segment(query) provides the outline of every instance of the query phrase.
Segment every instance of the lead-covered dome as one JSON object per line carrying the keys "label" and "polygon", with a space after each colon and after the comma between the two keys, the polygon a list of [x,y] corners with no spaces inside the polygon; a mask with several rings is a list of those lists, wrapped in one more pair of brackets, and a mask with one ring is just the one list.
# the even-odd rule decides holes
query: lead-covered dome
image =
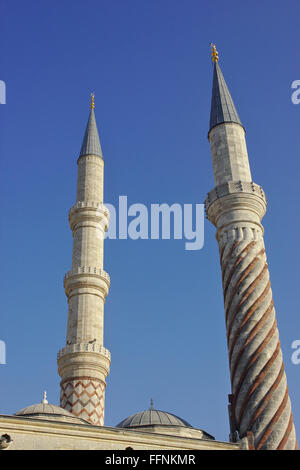
{"label": "lead-covered dome", "polygon": [[56,405],[51,404],[47,403],[37,403],[24,408],[16,413],[14,414],[17,416],[22,416],[45,415],[57,415],[70,416],[74,417],[74,415],[68,411]]}
{"label": "lead-covered dome", "polygon": [[192,426],[186,421],[173,414],[159,410],[151,409],[139,412],[128,417],[119,423],[116,427],[121,428],[132,428],[157,425],[162,426],[176,426],[187,427],[192,428]]}
{"label": "lead-covered dome", "polygon": [[85,424],[89,424],[86,420],[77,417],[69,411],[62,408],[56,405],[48,403],[46,396],[46,392],[44,392],[43,400],[39,403],[34,404],[24,408],[14,414],[17,416],[27,418],[43,419],[55,421],[64,421]]}
{"label": "lead-covered dome", "polygon": [[190,438],[205,439],[213,439],[215,438],[208,433],[200,429],[195,428],[185,420],[171,413],[155,409],[153,406],[153,400],[151,400],[149,409],[131,415],[122,421],[116,426],[117,428],[126,429],[134,431],[147,432]]}

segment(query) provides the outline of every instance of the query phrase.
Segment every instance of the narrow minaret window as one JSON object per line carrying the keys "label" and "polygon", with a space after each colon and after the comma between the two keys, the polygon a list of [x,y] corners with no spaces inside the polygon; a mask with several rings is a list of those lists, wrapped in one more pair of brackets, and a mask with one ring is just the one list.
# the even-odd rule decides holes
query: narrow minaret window
{"label": "narrow minaret window", "polygon": [[296,449],[297,445],[294,425],[280,345],[263,237],[263,229],[261,222],[266,210],[266,199],[262,188],[252,181],[245,138],[245,131],[237,112],[220,68],[216,48],[212,44],[212,59],[214,64],[210,127],[208,137],[211,150],[215,183],[215,188],[207,195],[206,202],[207,217],[217,228],[216,236],[219,246],[225,312],[231,383],[232,389],[229,408],[231,436],[232,441],[248,435],[253,436],[255,449]]}
{"label": "narrow minaret window", "polygon": [[109,217],[108,209],[103,205],[103,178],[104,162],[94,112],[94,94],[91,94],[91,109],[78,161],[77,198],[76,203],[69,212],[69,221],[73,236],[72,270],[66,273],[64,281],[65,292],[68,299],[68,316],[66,346],[58,352],[58,371],[61,378],[61,389],[60,406],[95,425],[104,425],[104,409],[106,378],[109,372],[110,362],[110,353],[103,345],[104,304],[110,285],[109,275],[103,270],[103,256],[104,234],[108,227]]}

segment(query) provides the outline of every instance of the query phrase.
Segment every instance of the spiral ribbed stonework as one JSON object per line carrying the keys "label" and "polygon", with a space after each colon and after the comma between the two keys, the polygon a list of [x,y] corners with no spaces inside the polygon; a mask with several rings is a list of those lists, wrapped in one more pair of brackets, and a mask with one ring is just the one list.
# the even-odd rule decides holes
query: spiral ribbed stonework
{"label": "spiral ribbed stonework", "polygon": [[232,392],[230,409],[232,430],[237,430],[240,437],[246,435],[248,431],[253,432],[255,449],[295,449],[297,445],[290,402],[284,369],[278,332],[263,238],[261,231],[245,227],[221,231],[218,236],[223,287],[226,325]]}
{"label": "spiral ribbed stonework", "polygon": [[205,205],[207,217],[217,228],[216,236],[219,246],[223,288],[230,372],[232,392],[229,398],[229,410],[231,434],[229,438],[233,441],[243,437],[248,438],[250,448],[259,450],[296,449],[297,443],[277,326],[263,238],[263,229],[261,221],[266,211],[266,199],[263,189],[252,180],[245,137],[245,130],[241,122],[219,66],[215,62],[211,107],[210,129],[208,135],[211,150],[215,187],[207,196]]}
{"label": "spiral ribbed stonework", "polygon": [[242,437],[252,435],[255,449],[296,449],[297,445],[293,420],[277,327],[263,237],[263,228],[260,222],[266,210],[266,200],[263,190],[253,182],[232,181],[217,187],[207,195],[206,210],[208,219],[217,227],[216,237],[219,245],[225,313],[232,394],[230,396],[230,410],[231,441]]}

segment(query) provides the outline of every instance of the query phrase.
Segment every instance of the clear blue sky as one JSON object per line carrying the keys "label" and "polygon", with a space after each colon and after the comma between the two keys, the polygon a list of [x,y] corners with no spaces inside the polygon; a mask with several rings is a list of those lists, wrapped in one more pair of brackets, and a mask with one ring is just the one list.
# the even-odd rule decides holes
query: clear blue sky
{"label": "clear blue sky", "polygon": [[[1,147],[1,321],[0,338],[7,344],[7,365],[0,365],[0,413],[11,414],[26,406],[40,401],[45,389],[50,402],[59,404],[59,377],[57,373],[56,353],[65,343],[67,303],[63,288],[63,276],[71,267],[72,239],[67,216],[76,196],[77,160],[88,116],[90,91],[96,94],[96,115],[105,162],[105,202],[116,204],[119,195],[128,195],[128,203],[202,203],[214,185],[210,151],[207,137],[212,79],[209,42],[216,42],[219,51],[220,64],[246,131],[248,149],[253,180],[264,188],[268,199],[268,212],[263,220],[266,246],[282,347],[296,427],[300,434],[300,406],[299,402],[300,366],[291,363],[291,342],[300,337],[299,241],[300,237],[299,152],[300,106],[291,103],[291,82],[300,78],[299,59],[299,24],[300,6],[298,1],[273,2],[147,0],[17,1],[1,2],[1,77],[7,84],[7,105],[0,105]],[[182,240],[108,240],[105,244],[105,269],[111,276],[111,287],[105,307],[105,345],[112,353],[111,372],[107,379],[106,402],[106,424],[114,426],[128,415],[148,408],[151,396],[156,408],[174,413],[222,440],[228,440],[227,397],[230,387],[220,269],[214,227],[205,220],[205,244],[201,251],[186,251]]]}

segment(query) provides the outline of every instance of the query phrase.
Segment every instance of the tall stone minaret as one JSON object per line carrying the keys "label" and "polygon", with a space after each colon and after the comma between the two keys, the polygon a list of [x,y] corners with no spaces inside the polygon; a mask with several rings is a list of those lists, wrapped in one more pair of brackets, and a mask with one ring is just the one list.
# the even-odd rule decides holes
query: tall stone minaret
{"label": "tall stone minaret", "polygon": [[104,407],[106,379],[109,372],[110,360],[110,353],[103,345],[103,328],[104,302],[109,290],[110,280],[109,276],[103,269],[103,253],[104,233],[108,226],[109,213],[107,208],[103,205],[103,173],[104,163],[94,113],[94,95],[92,95],[91,104],[91,110],[78,161],[77,199],[69,214],[69,221],[73,236],[73,245],[72,268],[64,277],[64,286],[69,305],[67,330],[66,346],[58,352],[58,371],[61,378],[61,388],[60,405],[77,416],[83,418],[96,425],[104,425]]}
{"label": "tall stone minaret", "polygon": [[254,449],[297,449],[297,443],[276,321],[264,244],[261,220],[266,210],[266,199],[262,188],[252,181],[245,139],[245,132],[227,87],[218,62],[218,53],[212,44],[212,56],[214,68],[210,126],[208,137],[211,149],[215,184],[215,188],[207,194],[206,205],[207,218],[217,227],[216,237],[219,247],[223,289],[232,393],[229,397],[229,407],[231,431],[231,441],[246,435],[251,436]]}

